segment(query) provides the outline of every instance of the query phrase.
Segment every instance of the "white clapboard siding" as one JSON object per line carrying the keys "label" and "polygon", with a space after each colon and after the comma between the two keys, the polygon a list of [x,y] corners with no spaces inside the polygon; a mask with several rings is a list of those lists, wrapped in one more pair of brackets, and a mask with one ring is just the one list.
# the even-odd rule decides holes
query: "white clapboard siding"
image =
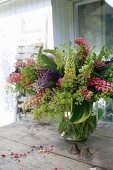
{"label": "white clapboard siding", "polygon": [[51,0],[11,0],[7,1],[3,3],[0,4],[0,18],[2,17],[14,15],[19,13],[28,11],[36,9],[38,9],[46,7],[51,6]]}
{"label": "white clapboard siding", "polygon": [[53,26],[54,46],[60,47],[61,45],[62,44],[73,40],[73,31],[72,33],[73,27],[72,12],[72,6],[70,9],[70,6],[71,0],[8,0],[10,1],[3,4],[5,5],[1,4],[0,5],[0,18],[5,16],[9,16],[14,15],[19,13],[42,8],[47,7],[52,5],[53,19]]}
{"label": "white clapboard siding", "polygon": [[53,28],[54,42],[55,46],[59,46],[63,43],[65,43],[71,41],[72,41],[71,34],[71,27],[73,23],[72,24],[70,9],[70,3],[72,3],[68,0],[52,0],[52,4],[53,16]]}
{"label": "white clapboard siding", "polygon": [[[45,10],[45,16],[43,22],[44,23],[45,21],[45,26],[43,31],[44,33],[41,38],[45,40],[42,41],[44,41],[43,43],[45,48],[51,48],[53,45],[53,32],[52,23],[51,8],[49,12],[48,11],[47,7],[51,7],[51,3],[51,0],[10,0],[3,3],[0,3],[0,19],[4,18],[5,17],[13,16],[17,14],[21,14],[21,13],[35,10],[39,9],[43,9],[46,8]],[[38,20],[35,16],[35,18],[32,19],[38,23]],[[43,14],[44,16],[44,13],[42,13]],[[51,31],[48,31],[49,30]]]}

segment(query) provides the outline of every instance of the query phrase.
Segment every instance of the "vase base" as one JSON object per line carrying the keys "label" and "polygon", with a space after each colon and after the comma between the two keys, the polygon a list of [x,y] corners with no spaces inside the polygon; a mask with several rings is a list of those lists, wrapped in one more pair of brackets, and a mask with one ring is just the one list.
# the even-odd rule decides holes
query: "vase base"
{"label": "vase base", "polygon": [[72,145],[70,153],[73,155],[79,155],[80,153],[80,149],[79,149],[77,144],[74,142]]}
{"label": "vase base", "polygon": [[90,151],[88,147],[86,148],[84,148],[80,150],[80,155],[78,155],[79,160],[84,161],[91,161],[93,159],[93,155],[94,154],[90,153]]}

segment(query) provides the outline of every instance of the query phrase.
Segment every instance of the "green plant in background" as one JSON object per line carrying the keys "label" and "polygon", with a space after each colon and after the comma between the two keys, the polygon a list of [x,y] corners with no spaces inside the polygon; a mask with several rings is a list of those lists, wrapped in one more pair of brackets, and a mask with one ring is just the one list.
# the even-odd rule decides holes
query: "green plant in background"
{"label": "green plant in background", "polygon": [[108,122],[113,122],[113,110],[112,105],[113,101],[110,99],[109,99],[104,107],[103,109],[103,107],[100,103],[97,110],[97,114],[98,112],[97,116],[98,114],[98,120]]}
{"label": "green plant in background", "polygon": [[[23,110],[25,111],[31,107],[35,120],[39,120],[43,118],[54,119],[61,123],[59,123],[58,132],[63,133],[64,131],[64,136],[76,137],[78,140],[83,138],[85,139],[91,133],[92,133],[96,126],[96,116],[93,116],[93,103],[97,101],[101,98],[106,99],[110,97],[113,98],[113,85],[112,81],[113,67],[113,62],[112,58],[110,58],[113,53],[111,49],[110,51],[105,45],[103,47],[98,55],[93,52],[93,48],[90,49],[87,41],[84,38],[80,37],[74,40],[74,45],[64,45],[62,50],[57,48],[51,49],[45,49],[43,53],[40,48],[38,55],[37,60],[32,59],[34,58],[27,59],[24,61],[17,61],[16,65],[16,72],[12,73],[8,78],[8,86],[10,82],[13,86],[15,90],[20,92],[23,90],[30,95],[26,100],[23,105]],[[65,113],[69,113],[66,117]]]}

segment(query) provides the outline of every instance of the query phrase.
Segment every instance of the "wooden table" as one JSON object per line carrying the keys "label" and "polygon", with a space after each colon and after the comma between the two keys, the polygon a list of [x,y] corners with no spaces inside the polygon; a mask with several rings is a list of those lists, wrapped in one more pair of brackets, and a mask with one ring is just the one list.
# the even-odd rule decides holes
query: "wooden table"
{"label": "wooden table", "polygon": [[[57,133],[55,124],[53,123],[45,124],[37,123],[33,121],[31,116],[26,116],[21,120],[9,125],[0,128],[0,170],[89,170],[89,168],[96,167],[96,170],[113,170],[113,125],[107,124],[101,124],[94,133],[90,136],[88,140],[84,142],[78,142],[79,149],[85,146],[90,148],[90,150],[93,154],[93,160],[85,162],[79,160],[78,155],[72,155],[70,152],[73,143],[68,141],[64,140],[64,138]],[[40,145],[49,150],[48,152],[40,150]],[[19,154],[17,159],[14,154]]]}

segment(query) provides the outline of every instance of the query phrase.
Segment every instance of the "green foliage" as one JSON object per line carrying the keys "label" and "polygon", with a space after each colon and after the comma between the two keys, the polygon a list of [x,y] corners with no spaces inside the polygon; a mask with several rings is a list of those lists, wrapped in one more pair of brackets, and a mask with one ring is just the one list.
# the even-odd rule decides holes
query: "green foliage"
{"label": "green foliage", "polygon": [[60,121],[57,127],[58,132],[67,139],[70,140],[78,141],[87,139],[87,138],[93,131],[96,127],[97,123],[96,118],[96,116],[90,116],[90,117],[81,123],[77,124],[72,123],[67,119],[63,117]]}
{"label": "green foliage", "polygon": [[105,77],[107,73],[108,76],[111,70],[112,73],[113,65],[112,63],[109,63],[105,66],[103,66],[105,67],[99,70],[99,73],[101,77]]}
{"label": "green foliage", "polygon": [[110,113],[113,114],[113,109],[108,109],[107,112],[108,115]]}
{"label": "green foliage", "polygon": [[21,74],[23,77],[23,81],[26,83],[30,83],[28,82],[33,83],[36,79],[36,75],[34,71],[34,68],[37,66],[35,64],[31,64],[25,67],[21,70]]}
{"label": "green foliage", "polygon": [[98,108],[98,119],[102,119],[103,115],[103,109],[102,108]]}
{"label": "green foliage", "polygon": [[65,52],[66,57],[66,61],[64,71],[64,76],[62,80],[62,84],[61,85],[63,89],[67,89],[68,90],[72,89],[73,84],[76,77],[76,70],[75,72],[76,69],[74,56],[73,49],[69,48],[68,47],[68,51]]}
{"label": "green foliage", "polygon": [[37,55],[37,64],[39,67],[43,67],[44,65],[44,63],[41,57],[42,55],[42,51],[43,51],[42,47],[40,47]]}
{"label": "green foliage", "polygon": [[108,59],[112,56],[110,55],[113,54],[113,51],[108,49],[108,47],[104,45],[101,50],[98,56],[98,60],[107,59]]}
{"label": "green foliage", "polygon": [[16,85],[15,92],[21,92],[22,91],[24,87],[22,82],[18,82]]}
{"label": "green foliage", "polygon": [[77,105],[75,104],[75,100],[72,101],[71,115],[72,113],[70,120],[70,122],[78,124],[76,123],[80,123],[84,121],[90,116],[91,116],[93,109],[93,104],[90,102],[84,100],[81,105]]}
{"label": "green foliage", "polygon": [[15,91],[19,92],[24,90],[25,93],[28,94],[26,93],[30,94],[34,94],[33,86],[32,85],[36,79],[36,75],[34,71],[34,70],[36,66],[36,64],[31,64],[25,67],[21,70],[22,80],[16,84],[16,86]]}
{"label": "green foliage", "polygon": [[91,75],[93,68],[94,63],[95,62],[91,61],[89,63],[84,65],[78,70],[79,72],[79,74],[77,78],[78,83],[82,86],[83,86],[87,85],[87,81],[91,76]]}
{"label": "green foliage", "polygon": [[65,60],[64,62],[64,57],[62,51],[61,51],[57,48],[53,48],[55,49],[45,49],[44,52],[47,52],[53,55],[55,63],[56,63],[57,67],[57,69],[61,69],[63,67]]}
{"label": "green foliage", "polygon": [[[70,123],[74,123],[79,124],[83,122],[89,118],[91,116],[93,107],[93,101],[95,102],[97,100],[102,96],[105,100],[108,96],[112,95],[105,92],[99,92],[97,93],[94,89],[90,89],[94,93],[93,95],[93,99],[89,101],[84,100],[84,98],[81,94],[80,89],[82,88],[86,88],[87,90],[87,83],[88,79],[92,76],[96,76],[102,78],[104,77],[106,72],[107,74],[108,70],[110,70],[112,65],[111,63],[102,68],[100,68],[98,72],[94,70],[94,66],[95,62],[108,58],[112,52],[105,46],[103,46],[103,47],[98,55],[93,52],[93,47],[88,53],[86,58],[83,58],[81,51],[84,49],[80,46],[76,48],[76,47],[72,46],[64,45],[64,50],[62,51],[57,48],[53,49],[47,49],[43,51],[45,52],[53,55],[53,59],[51,59],[47,56],[44,54],[40,57],[44,63],[44,67],[46,67],[52,70],[59,71],[59,73],[61,73],[61,69],[64,70],[62,73],[61,91],[56,89],[52,89],[52,95],[45,91],[38,108],[35,108],[33,112],[35,116],[35,119],[39,119],[41,112],[43,116],[50,119],[55,119],[60,120],[63,116],[65,111],[70,111],[71,113],[71,118],[69,119]],[[51,88],[54,84],[51,80],[51,82],[49,82],[47,87]]]}
{"label": "green foliage", "polygon": [[45,93],[44,93],[42,98],[41,99],[39,107],[36,108],[32,110],[33,113],[36,121],[37,120],[47,117],[45,118],[50,119],[54,119],[59,120],[64,116],[64,112],[66,111],[70,111],[71,107],[71,99],[72,97],[70,93],[63,92],[59,92],[55,90],[51,91],[48,89],[46,89]]}
{"label": "green foliage", "polygon": [[41,58],[44,63],[45,63],[45,67],[46,67],[50,69],[55,71],[56,69],[57,71],[57,66],[54,61],[47,56],[43,54],[42,54]]}
{"label": "green foliage", "polygon": [[108,63],[110,64],[107,64],[106,68],[105,66],[106,69],[104,73],[104,78],[108,80],[109,82],[113,82],[113,63]]}
{"label": "green foliage", "polygon": [[75,90],[77,91],[73,92],[73,97],[75,105],[81,105],[84,100],[84,98],[81,93],[80,90]]}

